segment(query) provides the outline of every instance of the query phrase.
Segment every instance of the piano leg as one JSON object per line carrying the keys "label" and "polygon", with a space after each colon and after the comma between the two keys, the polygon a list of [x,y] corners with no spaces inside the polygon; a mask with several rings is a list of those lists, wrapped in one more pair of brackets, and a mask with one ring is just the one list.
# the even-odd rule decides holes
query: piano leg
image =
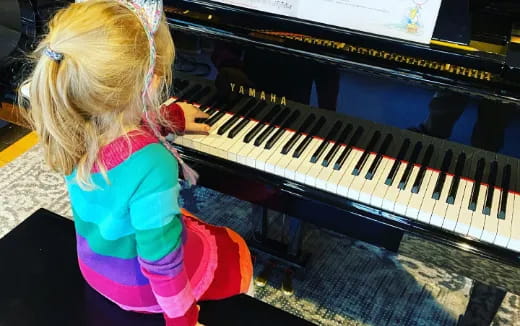
{"label": "piano leg", "polygon": [[251,219],[252,217],[253,233],[253,239],[259,242],[263,242],[267,239],[269,231],[268,210],[264,207],[259,206],[257,205],[253,205],[252,214]]}
{"label": "piano leg", "polygon": [[[303,268],[308,257],[304,257],[301,253],[301,244],[303,237],[303,231],[302,222],[297,219],[283,215],[277,212],[269,210],[264,207],[258,206],[253,206],[252,216],[253,234],[251,238],[248,242],[252,250],[261,252],[280,262],[297,269]],[[276,227],[270,227],[270,219],[275,218],[272,222],[283,226],[279,229],[275,231]],[[274,240],[273,236],[275,233],[280,234]],[[279,214],[281,216],[274,216]]]}
{"label": "piano leg", "polygon": [[457,326],[479,326],[490,325],[500,306],[505,296],[506,291],[493,286],[486,285],[478,281],[474,281],[470,294],[470,298],[465,314],[459,318]]}
{"label": "piano leg", "polygon": [[296,257],[300,256],[304,231],[304,225],[302,221],[296,218],[289,216],[285,216],[285,226],[286,232],[284,232],[286,235],[286,239],[284,239],[284,243],[287,243],[287,254],[290,256]]}

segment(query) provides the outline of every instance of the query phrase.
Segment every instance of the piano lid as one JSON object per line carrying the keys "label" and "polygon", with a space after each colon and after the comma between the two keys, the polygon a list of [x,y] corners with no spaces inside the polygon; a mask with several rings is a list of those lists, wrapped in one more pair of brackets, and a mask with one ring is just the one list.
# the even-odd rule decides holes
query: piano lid
{"label": "piano lid", "polygon": [[[488,5],[477,6],[466,1],[443,1],[432,40],[428,45],[301,19],[234,6],[213,1],[195,0],[165,1],[165,9],[168,20],[173,30],[192,33],[211,38],[232,41],[243,46],[250,46],[303,57],[357,71],[379,76],[402,79],[441,89],[445,89],[506,102],[520,103],[520,87],[507,66],[506,59],[513,18],[508,14],[490,10]],[[461,10],[467,14],[459,14],[455,24],[453,18]]]}

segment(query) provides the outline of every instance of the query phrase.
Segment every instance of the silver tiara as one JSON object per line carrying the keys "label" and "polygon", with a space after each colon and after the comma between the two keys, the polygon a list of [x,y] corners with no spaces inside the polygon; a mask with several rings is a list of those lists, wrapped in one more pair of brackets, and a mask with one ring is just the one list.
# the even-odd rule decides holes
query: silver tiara
{"label": "silver tiara", "polygon": [[[132,10],[137,13],[143,24],[148,26],[152,34],[157,30],[161,20],[163,11],[163,0],[114,0],[123,4],[128,7]],[[76,3],[88,1],[86,0],[75,0]]]}

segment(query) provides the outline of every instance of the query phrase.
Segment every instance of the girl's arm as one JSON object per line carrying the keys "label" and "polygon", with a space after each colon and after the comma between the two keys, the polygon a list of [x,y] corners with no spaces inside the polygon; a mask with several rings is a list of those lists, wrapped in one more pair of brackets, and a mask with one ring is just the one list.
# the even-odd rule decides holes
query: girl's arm
{"label": "girl's arm", "polygon": [[[209,131],[209,126],[203,123],[197,123],[195,119],[203,119],[208,118],[208,115],[192,105],[184,102],[172,103],[166,102],[161,108],[161,114],[164,118],[164,119],[170,123],[170,127],[159,126],[159,131],[162,136],[166,136],[170,133],[180,134],[189,133],[197,133],[204,134]],[[154,120],[153,116],[151,120]],[[146,129],[146,123],[144,125]]]}
{"label": "girl's arm", "polygon": [[164,312],[166,320],[173,325],[181,325],[192,326],[196,324],[198,319],[198,310],[189,279],[184,266],[183,239],[184,230],[178,203],[178,196],[180,188],[178,181],[178,167],[177,162],[167,150],[160,144],[151,144],[144,158],[141,171],[145,176],[133,197],[130,206],[131,223],[135,231],[138,259],[143,273],[149,280],[156,299]]}

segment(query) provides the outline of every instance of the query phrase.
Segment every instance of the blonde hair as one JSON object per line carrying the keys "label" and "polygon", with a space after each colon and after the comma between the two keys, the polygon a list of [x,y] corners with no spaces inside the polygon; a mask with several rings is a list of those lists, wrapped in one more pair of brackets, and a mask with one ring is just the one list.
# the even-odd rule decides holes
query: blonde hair
{"label": "blonde hair", "polygon": [[[23,84],[30,83],[30,107],[27,111],[27,119],[39,136],[44,152],[44,158],[53,170],[68,175],[77,169],[76,180],[85,189],[92,187],[91,170],[96,163],[106,177],[105,170],[98,158],[98,153],[101,146],[139,125],[142,117],[142,93],[145,75],[149,67],[149,44],[143,27],[137,16],[124,6],[113,0],[92,0],[73,4],[57,12],[49,24],[48,32],[32,55],[34,69],[30,77]],[[173,41],[164,18],[155,35],[157,55],[155,73],[159,78],[157,90],[151,92],[149,107],[157,111],[153,115],[162,122],[158,109],[168,94],[172,78],[171,66],[174,56]],[[62,61],[55,61],[42,53],[46,47],[64,55]]]}

